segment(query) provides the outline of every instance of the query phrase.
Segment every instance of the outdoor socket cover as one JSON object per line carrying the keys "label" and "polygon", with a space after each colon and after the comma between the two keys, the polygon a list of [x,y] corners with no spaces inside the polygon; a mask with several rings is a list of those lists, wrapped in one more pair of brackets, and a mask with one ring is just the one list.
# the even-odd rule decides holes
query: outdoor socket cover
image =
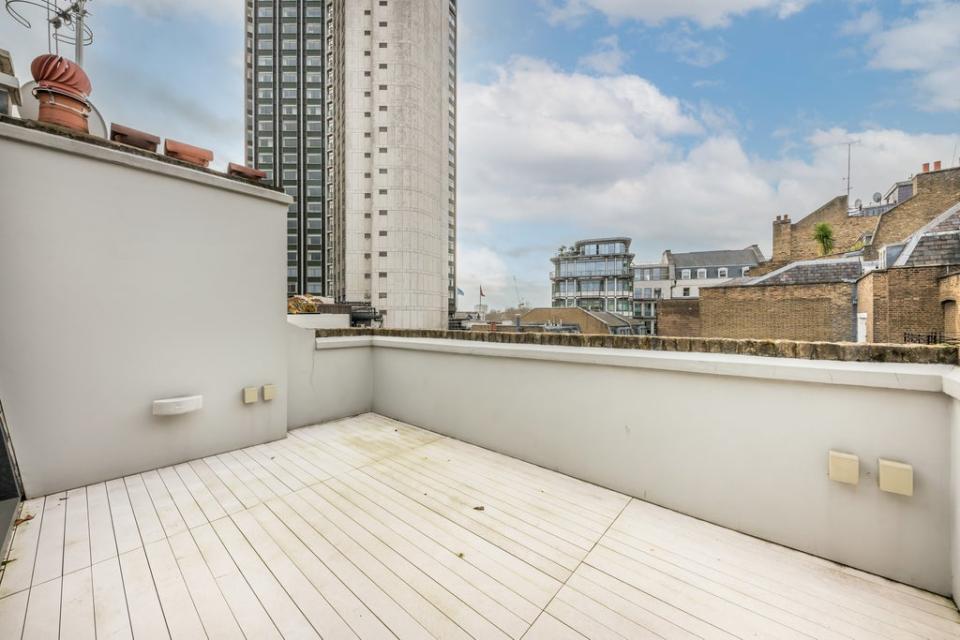
{"label": "outdoor socket cover", "polygon": [[859,459],[857,455],[830,450],[829,455],[829,479],[836,482],[856,485],[859,481]]}
{"label": "outdoor socket cover", "polygon": [[247,387],[243,389],[243,402],[246,404],[252,404],[258,402],[258,394],[259,390],[258,387]]}
{"label": "outdoor socket cover", "polygon": [[878,459],[879,479],[879,486],[881,490],[900,495],[909,496],[913,496],[913,466],[908,464],[884,459]]}

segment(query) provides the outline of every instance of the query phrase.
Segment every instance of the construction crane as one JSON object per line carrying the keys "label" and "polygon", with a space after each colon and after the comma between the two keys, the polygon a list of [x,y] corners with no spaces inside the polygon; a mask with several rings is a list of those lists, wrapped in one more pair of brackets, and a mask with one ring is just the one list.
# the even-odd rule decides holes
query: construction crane
{"label": "construction crane", "polygon": [[518,309],[526,309],[526,302],[522,297],[520,293],[518,282],[514,275],[513,278],[518,304]]}

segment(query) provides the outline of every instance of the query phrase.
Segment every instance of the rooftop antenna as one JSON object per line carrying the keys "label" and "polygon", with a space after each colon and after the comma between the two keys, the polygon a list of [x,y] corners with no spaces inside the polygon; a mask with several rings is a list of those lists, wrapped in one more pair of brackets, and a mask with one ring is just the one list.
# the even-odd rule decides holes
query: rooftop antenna
{"label": "rooftop antenna", "polygon": [[27,28],[32,28],[31,22],[21,12],[27,5],[45,10],[48,36],[48,52],[60,55],[60,44],[74,45],[74,61],[78,66],[83,67],[83,47],[93,44],[93,32],[86,22],[87,11],[86,6],[90,0],[78,0],[68,1],[63,7],[59,6],[62,0],[4,0],[7,11],[18,23]]}
{"label": "rooftop antenna", "polygon": [[848,204],[852,188],[851,178],[852,154],[852,146],[856,144],[860,144],[861,140],[852,140],[845,143],[848,146],[847,169],[846,183],[847,199]]}

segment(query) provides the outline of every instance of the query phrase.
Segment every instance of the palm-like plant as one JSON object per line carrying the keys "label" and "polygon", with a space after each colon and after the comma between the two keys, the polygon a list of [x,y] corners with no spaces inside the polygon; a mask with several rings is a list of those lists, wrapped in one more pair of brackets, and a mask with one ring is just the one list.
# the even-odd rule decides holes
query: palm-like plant
{"label": "palm-like plant", "polygon": [[815,225],[813,232],[813,239],[817,242],[820,247],[821,255],[828,255],[833,251],[834,245],[834,238],[831,226],[827,223],[822,222]]}

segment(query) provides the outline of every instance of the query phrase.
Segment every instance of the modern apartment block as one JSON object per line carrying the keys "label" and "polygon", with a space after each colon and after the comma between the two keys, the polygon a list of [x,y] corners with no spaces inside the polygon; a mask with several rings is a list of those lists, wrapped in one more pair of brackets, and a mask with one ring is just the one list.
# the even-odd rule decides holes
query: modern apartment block
{"label": "modern apartment block", "polygon": [[288,215],[288,294],[309,293],[331,296],[339,303],[370,305],[382,312],[385,326],[399,328],[444,328],[456,304],[456,149],[457,25],[456,0],[247,0],[246,134],[248,163],[267,171],[270,178],[296,200]]}
{"label": "modern apartment block", "polygon": [[593,311],[605,311],[626,314],[633,312],[633,274],[632,263],[634,256],[630,251],[631,238],[615,237],[577,241],[572,248],[562,247],[551,260],[555,267],[551,274],[553,307],[580,307]]}

